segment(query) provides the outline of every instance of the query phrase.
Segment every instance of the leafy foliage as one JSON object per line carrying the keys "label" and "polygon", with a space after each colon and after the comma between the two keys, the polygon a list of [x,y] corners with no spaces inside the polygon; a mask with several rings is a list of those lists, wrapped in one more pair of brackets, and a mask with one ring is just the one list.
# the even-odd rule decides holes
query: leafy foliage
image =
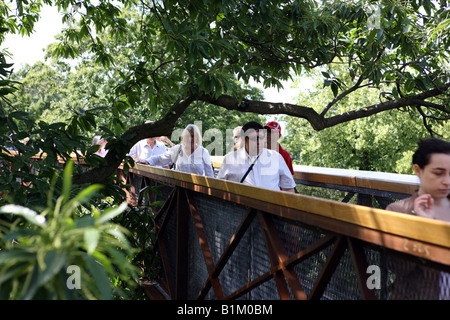
{"label": "leafy foliage", "polygon": [[[115,295],[125,295],[111,280],[118,278],[131,288],[136,285],[137,271],[127,258],[132,255],[133,251],[126,238],[127,230],[110,221],[126,209],[126,203],[116,207],[112,207],[102,212],[94,207],[85,207],[101,187],[100,185],[93,185],[72,196],[71,176],[72,172],[72,162],[69,162],[64,172],[62,195],[54,201],[53,195],[55,180],[48,195],[47,208],[39,214],[28,208],[16,205],[7,205],[0,208],[0,213],[21,217],[12,219],[1,238],[0,253],[0,295],[2,299],[111,299]],[[69,287],[72,266],[79,268],[80,276],[78,288]]]}
{"label": "leafy foliage", "polygon": [[[281,142],[289,151],[293,159],[294,163],[313,166],[401,173],[413,174],[411,160],[412,152],[416,148],[418,139],[428,137],[429,133],[423,125],[423,120],[409,108],[405,108],[400,112],[389,111],[373,118],[358,119],[352,122],[341,124],[323,131],[318,132],[312,129],[305,120],[288,117],[281,118],[287,122],[286,135]],[[331,89],[322,85],[320,74],[308,79],[301,79],[305,82],[310,82],[312,89],[306,90],[298,97],[300,104],[307,100],[312,107],[319,108],[334,95]],[[340,101],[336,106],[337,112],[345,112],[355,106],[361,106],[373,104],[377,102],[382,91],[371,88],[366,88]],[[448,128],[448,123],[440,124],[435,123],[435,130],[445,139],[450,139]],[[333,73],[339,73],[343,66],[336,66]]]}
{"label": "leafy foliage", "polygon": [[[72,159],[84,162],[92,167],[103,165],[104,160],[96,156],[86,157],[96,152],[89,147],[89,141],[84,135],[90,129],[91,113],[80,113],[72,115],[68,124],[61,122],[49,124],[43,121],[35,122],[30,118],[30,114],[22,111],[13,112],[6,114],[0,110],[0,126],[4,129],[0,138],[0,185],[1,198],[0,204],[9,203],[16,203],[40,210],[45,203],[46,196],[52,177],[62,171],[62,164]],[[102,192],[120,201],[125,195],[120,188],[121,184],[116,176],[112,176],[104,181],[105,188]],[[74,167],[74,172],[83,172],[85,166],[81,164]],[[58,184],[55,192],[60,192],[61,188]]]}
{"label": "leafy foliage", "polygon": [[[435,123],[448,119],[448,89],[450,85],[448,77],[448,13],[447,1],[434,2],[419,0],[405,2],[391,1],[327,1],[322,3],[315,1],[237,1],[207,2],[196,0],[187,3],[171,0],[162,2],[125,0],[116,2],[102,1],[95,5],[88,1],[78,1],[74,6],[68,1],[45,1],[48,4],[55,4],[65,14],[63,19],[67,26],[51,49],[52,55],[57,58],[78,58],[77,75],[67,74],[62,78],[69,91],[77,95],[78,99],[61,99],[62,105],[80,115],[73,124],[77,126],[93,126],[93,118],[87,118],[86,112],[100,117],[92,131],[98,131],[110,138],[107,170],[94,169],[95,174],[82,174],[75,180],[80,183],[102,181],[113,172],[133,144],[149,135],[169,135],[183,114],[194,114],[198,104],[204,102],[239,113],[274,114],[286,114],[307,120],[316,131],[391,110],[401,111],[403,107],[422,117],[424,125],[430,133],[436,134]],[[251,79],[263,82],[265,86],[280,86],[280,81],[296,75],[308,74],[314,71],[321,71],[323,84],[334,94],[319,107],[262,102],[245,87]],[[368,105],[354,105],[342,112],[337,103],[352,94],[370,86],[382,91],[379,103]],[[12,18],[8,18],[9,30],[30,30]],[[28,14],[24,1],[17,1],[23,8],[17,16],[22,17]],[[336,74],[333,65],[344,63],[347,67]],[[156,121],[154,125],[142,125],[142,118]],[[38,10],[41,2],[37,2],[30,14]],[[100,109],[108,116],[100,115]]]}

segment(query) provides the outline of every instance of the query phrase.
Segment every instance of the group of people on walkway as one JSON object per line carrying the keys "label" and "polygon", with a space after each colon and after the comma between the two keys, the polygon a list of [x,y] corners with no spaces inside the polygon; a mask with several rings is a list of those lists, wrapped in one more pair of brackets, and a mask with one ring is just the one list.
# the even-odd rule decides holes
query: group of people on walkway
{"label": "group of people on walkway", "polygon": [[[281,136],[281,127],[278,122],[272,121],[263,126],[259,122],[251,121],[241,127],[237,127],[233,130],[234,150],[225,156],[218,174],[217,178],[253,186],[283,191],[294,192],[296,184],[293,178],[294,172],[290,154],[279,144],[278,140]],[[418,147],[413,156],[412,161],[415,173],[420,179],[419,189],[413,193],[411,197],[391,204],[385,209],[450,222],[450,142],[435,138],[431,138],[419,141]],[[214,177],[214,172],[209,152],[202,145],[202,135],[197,125],[189,124],[183,131],[180,144],[174,145],[167,137],[151,138],[143,139],[133,146],[128,155],[133,158],[135,162],[148,165],[174,169],[183,172]],[[95,153],[103,157],[107,152],[103,149],[107,141],[95,136],[93,144],[99,144],[99,150]]]}
{"label": "group of people on walkway", "polygon": [[[270,189],[294,192],[295,184],[293,177],[294,172],[291,158],[288,152],[279,145],[278,139],[281,134],[281,127],[276,121],[268,122],[264,128],[260,123],[252,121],[240,127],[235,128],[234,133],[235,150],[224,157],[222,165],[218,173],[217,178]],[[207,149],[202,146],[202,135],[197,125],[189,124],[184,130],[181,136],[181,143],[167,148],[155,138],[144,139],[133,146],[129,154],[138,163],[167,168],[171,168],[183,172],[215,177],[210,155]],[[274,149],[269,149],[271,145],[267,143],[267,138],[272,136],[272,132],[275,137]]]}
{"label": "group of people on walkway", "polygon": [[[278,142],[281,132],[280,124],[274,121],[269,122],[264,126],[257,122],[251,121],[233,130],[234,150],[225,156],[216,178],[253,186],[290,192],[294,192],[296,184],[293,178],[294,172],[290,155]],[[413,153],[412,162],[414,170],[420,181],[419,187],[410,197],[393,203],[387,206],[387,210],[450,222],[450,142],[435,138],[419,140],[417,151]],[[174,169],[183,172],[214,177],[214,172],[209,152],[202,145],[202,134],[196,125],[190,124],[183,131],[180,144],[175,145],[165,137],[144,139],[132,147],[128,155],[138,163]],[[397,263],[393,269],[398,276],[394,290],[393,297],[405,297],[405,288],[410,288],[411,293],[430,291],[431,297],[438,298],[443,294],[438,284],[429,290],[430,282],[437,284],[443,279],[450,282],[450,276],[436,272],[431,273],[422,267],[412,263]],[[107,142],[98,140],[98,144],[103,146]],[[102,155],[102,146],[97,154]],[[450,293],[446,293],[445,298],[450,298]]]}

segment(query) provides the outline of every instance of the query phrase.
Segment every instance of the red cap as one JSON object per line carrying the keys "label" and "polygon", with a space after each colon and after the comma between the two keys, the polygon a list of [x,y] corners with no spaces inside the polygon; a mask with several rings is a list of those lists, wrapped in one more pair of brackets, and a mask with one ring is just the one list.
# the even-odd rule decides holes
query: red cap
{"label": "red cap", "polygon": [[281,138],[281,127],[279,123],[274,121],[270,121],[272,122],[269,122],[263,127],[268,128],[272,130],[277,131],[278,131]]}

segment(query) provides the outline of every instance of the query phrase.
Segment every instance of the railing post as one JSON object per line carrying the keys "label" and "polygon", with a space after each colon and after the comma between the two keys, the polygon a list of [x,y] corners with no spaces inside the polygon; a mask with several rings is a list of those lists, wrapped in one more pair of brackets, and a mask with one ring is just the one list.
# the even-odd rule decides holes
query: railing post
{"label": "railing post", "polygon": [[187,300],[188,284],[188,230],[189,230],[188,226],[189,208],[186,193],[181,188],[177,188],[177,223],[176,228],[177,232],[176,243],[176,281],[175,300]]}
{"label": "railing post", "polygon": [[319,275],[310,294],[309,299],[312,300],[317,300],[321,298],[332,276],[342,257],[347,246],[347,244],[343,236],[339,236],[335,241],[334,246],[331,251],[327,258],[326,262]]}
{"label": "railing post", "polygon": [[373,290],[369,289],[367,286],[367,282],[368,278],[367,269],[368,266],[364,250],[361,244],[358,240],[347,237],[347,241],[348,247],[350,252],[356,275],[361,295],[364,300],[375,300],[377,299],[375,295]]}
{"label": "railing post", "polygon": [[357,204],[360,205],[371,207],[372,207],[372,196],[370,195],[359,193],[357,195]]}

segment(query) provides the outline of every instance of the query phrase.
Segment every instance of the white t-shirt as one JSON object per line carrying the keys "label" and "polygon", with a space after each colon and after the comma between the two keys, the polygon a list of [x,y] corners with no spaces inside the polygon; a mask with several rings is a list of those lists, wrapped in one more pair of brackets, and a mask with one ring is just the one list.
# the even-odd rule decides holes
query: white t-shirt
{"label": "white t-shirt", "polygon": [[214,173],[212,168],[210,156],[209,152],[204,148],[200,146],[196,148],[192,154],[188,156],[183,150],[180,144],[179,144],[166,151],[166,152],[158,156],[152,156],[146,159],[145,159],[150,165],[155,166],[163,166],[161,167],[169,166],[175,162],[175,170],[190,173],[201,175],[205,175],[209,177],[214,177]]}
{"label": "white t-shirt", "polygon": [[102,147],[98,150],[100,151],[95,152],[95,154],[101,157],[105,157],[107,154],[109,150],[105,150],[105,149],[106,148]]}
{"label": "white t-shirt", "polygon": [[278,152],[264,148],[259,157],[255,156],[250,158],[244,147],[225,156],[221,167],[217,176],[217,178],[236,182],[240,182],[243,177],[252,163],[256,160],[254,167],[249,173],[243,183],[249,185],[276,190],[294,188],[296,184],[289,169],[286,164],[284,159]]}
{"label": "white t-shirt", "polygon": [[135,161],[141,161],[145,160],[150,157],[162,154],[167,151],[167,149],[165,145],[161,142],[156,140],[153,149],[148,145],[147,140],[148,139],[143,139],[134,145],[130,151],[128,155],[132,157]]}

